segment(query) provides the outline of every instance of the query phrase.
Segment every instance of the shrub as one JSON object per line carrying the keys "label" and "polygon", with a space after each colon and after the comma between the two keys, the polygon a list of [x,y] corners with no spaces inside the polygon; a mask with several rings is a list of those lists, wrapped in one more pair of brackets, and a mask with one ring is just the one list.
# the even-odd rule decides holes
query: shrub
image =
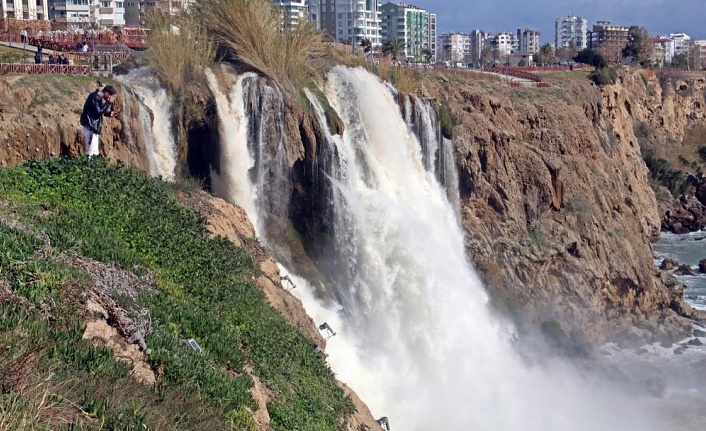
{"label": "shrub", "polygon": [[599,86],[609,85],[616,84],[618,75],[617,72],[614,68],[600,68],[595,70],[590,73],[589,78],[594,83]]}
{"label": "shrub", "polygon": [[212,64],[215,57],[215,46],[207,36],[202,26],[193,18],[187,15],[173,17],[167,13],[155,12],[149,16],[150,26],[150,34],[148,56],[148,61],[154,71],[169,89],[174,96],[178,97],[183,94],[183,90],[195,84],[205,85],[204,69]]}
{"label": "shrub", "polygon": [[599,53],[594,50],[589,48],[585,48],[578,53],[574,59],[577,63],[588,64],[600,69],[606,67],[607,63],[604,57]]}
{"label": "shrub", "polygon": [[672,168],[668,161],[662,158],[655,156],[652,151],[645,151],[643,158],[650,172],[650,177],[654,185],[663,186],[670,190],[673,196],[678,196],[684,194],[688,186],[683,172]]}
{"label": "shrub", "polygon": [[295,27],[284,26],[282,22],[282,12],[269,0],[205,0],[198,5],[198,14],[208,31],[219,45],[225,47],[232,57],[274,80],[291,95],[295,95],[297,89],[305,86],[313,71],[308,62],[308,53],[318,48],[321,36],[310,22],[301,22]]}

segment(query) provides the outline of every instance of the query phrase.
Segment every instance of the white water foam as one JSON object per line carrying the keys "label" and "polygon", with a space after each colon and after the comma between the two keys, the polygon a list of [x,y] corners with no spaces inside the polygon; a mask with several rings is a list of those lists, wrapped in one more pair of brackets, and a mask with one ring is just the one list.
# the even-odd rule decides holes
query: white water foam
{"label": "white water foam", "polygon": [[146,144],[149,161],[150,175],[162,178],[167,181],[173,181],[177,162],[175,139],[172,132],[171,119],[171,108],[172,104],[166,90],[161,85],[149,67],[143,67],[131,71],[128,75],[122,78],[122,81],[132,87],[141,98],[143,103],[152,111],[153,119],[141,105],[139,115]]}
{"label": "white water foam", "polygon": [[[219,127],[221,159],[220,175],[213,171],[211,173],[213,191],[218,196],[230,202],[235,203],[244,209],[253,223],[259,238],[262,233],[255,201],[257,197],[256,188],[251,182],[248,176],[249,172],[254,166],[254,159],[248,149],[248,117],[245,112],[243,96],[244,92],[243,83],[255,74],[245,74],[240,76],[233,82],[226,83],[231,90],[229,94],[223,92],[214,73],[210,70],[205,70],[209,86],[215,98],[219,122]],[[223,73],[224,79],[231,79],[232,75],[228,73]]]}

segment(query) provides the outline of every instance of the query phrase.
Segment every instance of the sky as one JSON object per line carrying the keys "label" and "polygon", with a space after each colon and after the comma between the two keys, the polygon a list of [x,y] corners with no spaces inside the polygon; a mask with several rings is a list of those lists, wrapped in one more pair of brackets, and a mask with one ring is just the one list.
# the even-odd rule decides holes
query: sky
{"label": "sky", "polygon": [[406,3],[415,5],[437,14],[437,34],[453,31],[467,32],[477,28],[493,33],[500,31],[514,31],[518,28],[529,28],[541,31],[541,43],[554,42],[554,24],[556,17],[569,14],[580,16],[588,20],[589,30],[596,21],[610,21],[614,24],[627,26],[636,25],[646,27],[652,36],[680,32],[686,33],[694,39],[706,39],[706,0],[492,0],[405,0]]}

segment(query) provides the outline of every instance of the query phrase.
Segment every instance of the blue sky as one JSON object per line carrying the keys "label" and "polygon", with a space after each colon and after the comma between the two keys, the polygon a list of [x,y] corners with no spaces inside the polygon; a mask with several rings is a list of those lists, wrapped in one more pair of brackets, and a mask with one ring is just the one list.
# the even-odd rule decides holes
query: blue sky
{"label": "blue sky", "polygon": [[695,39],[706,39],[706,0],[504,0],[407,0],[405,1],[438,14],[438,34],[450,31],[462,31],[467,32],[475,28],[480,28],[488,32],[513,31],[519,28],[529,27],[540,31],[542,42],[554,42],[554,22],[557,16],[565,15],[569,12],[587,19],[590,26],[598,20],[607,20],[619,25],[638,25],[646,27],[652,35],[666,34],[676,32],[685,32]]}

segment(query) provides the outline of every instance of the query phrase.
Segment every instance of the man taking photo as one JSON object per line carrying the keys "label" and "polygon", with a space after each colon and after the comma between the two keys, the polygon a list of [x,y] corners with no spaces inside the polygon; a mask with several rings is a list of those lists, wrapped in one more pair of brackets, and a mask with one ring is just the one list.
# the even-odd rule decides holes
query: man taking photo
{"label": "man taking photo", "polygon": [[80,118],[80,122],[86,142],[86,152],[89,157],[99,155],[99,140],[104,116],[109,117],[114,117],[119,113],[111,107],[115,100],[117,92],[113,86],[107,85],[101,90],[97,89],[88,96],[84,104],[83,110]]}

